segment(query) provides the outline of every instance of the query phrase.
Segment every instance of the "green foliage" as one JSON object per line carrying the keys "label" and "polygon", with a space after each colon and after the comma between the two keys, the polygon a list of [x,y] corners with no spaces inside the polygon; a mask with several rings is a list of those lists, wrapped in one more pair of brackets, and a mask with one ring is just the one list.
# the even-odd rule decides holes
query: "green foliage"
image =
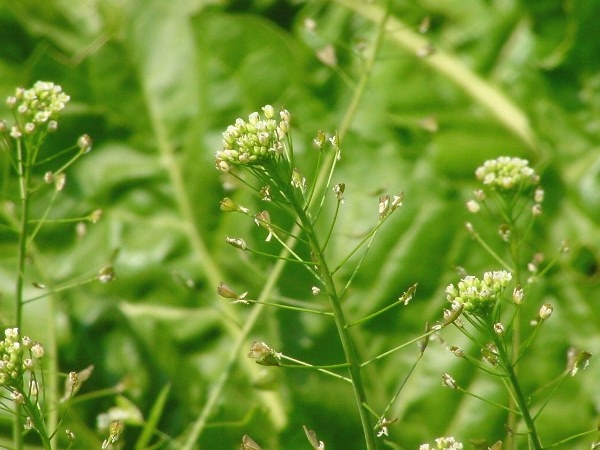
{"label": "green foliage", "polygon": [[[280,309],[230,304],[215,293],[221,281],[254,299],[272,282],[267,301],[290,298],[311,302],[311,277],[298,264],[276,265],[269,258],[250,258],[225,243],[225,236],[243,237],[251,247],[277,254],[277,243],[264,241],[265,231],[240,215],[221,213],[219,203],[225,195],[257,212],[263,209],[258,199],[226,184],[213,165],[225,126],[266,104],[292,111],[295,156],[302,171],[308,177],[317,155],[311,143],[319,130],[343,130],[343,156],[332,183],[345,182],[344,203],[328,250],[333,261],[344,257],[376,221],[379,194],[404,191],[404,206],[381,228],[343,304],[353,319],[360,319],[393,302],[416,282],[419,287],[411,303],[365,324],[359,330],[360,354],[374,356],[422,334],[426,322],[437,323],[447,305],[445,287],[458,280],[456,265],[476,274],[498,269],[496,260],[482,253],[463,224],[472,218],[464,206],[475,188],[474,170],[488,159],[507,154],[528,159],[537,170],[546,193],[543,216],[525,253],[543,252],[549,260],[568,239],[570,250],[534,289],[540,303],[522,305],[523,324],[537,315],[541,302],[555,306],[519,368],[524,390],[544,399],[536,390],[566,369],[569,346],[599,355],[600,235],[600,79],[596,23],[600,8],[596,1],[445,1],[392,2],[381,46],[361,100],[349,124],[343,122],[366,65],[385,11],[385,2],[150,0],[68,2],[57,0],[0,0],[0,99],[39,80],[52,80],[71,96],[57,134],[47,140],[46,152],[57,153],[86,133],[93,137],[93,150],[68,169],[65,187],[48,218],[80,217],[102,208],[103,218],[78,237],[74,223],[47,223],[36,236],[34,262],[25,280],[25,299],[41,295],[32,283],[44,283],[55,309],[44,298],[25,304],[23,333],[48,343],[47,314],[55,318],[59,370],[64,373],[95,367],[63,421],[79,439],[77,448],[99,448],[109,433],[96,431],[96,416],[118,405],[115,392],[137,407],[144,421],[127,423],[119,442],[126,448],[237,448],[246,434],[266,449],[309,448],[303,424],[331,449],[362,449],[363,435],[349,387],[314,371],[260,367],[246,357],[253,340],[264,341],[277,350],[314,364],[330,364],[344,361],[335,332],[324,318]],[[391,448],[414,449],[438,436],[454,436],[463,442],[480,439],[488,446],[505,437],[505,412],[442,387],[440,373],[451,372],[461,386],[500,403],[507,403],[503,389],[446,350],[446,342],[433,341],[388,414],[399,420],[389,427]],[[592,359],[589,369],[561,384],[537,422],[542,441],[548,444],[597,426],[600,397],[598,364]],[[10,228],[10,205],[18,199],[17,182],[4,149],[0,154],[0,323],[11,327],[18,240]],[[381,410],[414,364],[419,349],[410,346],[365,369],[375,403]],[[110,262],[117,273],[114,283],[58,288],[91,277]],[[442,337],[474,355],[479,350],[462,336],[449,333]],[[47,194],[32,199],[32,214],[40,218],[50,200]],[[8,417],[2,412],[0,447],[11,447]],[[595,437],[586,436],[555,448],[588,448]],[[338,275],[347,281],[354,266],[347,264]],[[498,242],[496,229],[481,234],[490,242]],[[421,34],[418,29],[425,16],[430,18],[429,30]],[[333,216],[334,202],[327,202],[323,214]],[[9,108],[1,104],[0,117],[10,118]],[[32,174],[39,179],[46,170],[42,165]],[[335,61],[322,50],[332,45]],[[68,446],[61,430],[59,449]]]}

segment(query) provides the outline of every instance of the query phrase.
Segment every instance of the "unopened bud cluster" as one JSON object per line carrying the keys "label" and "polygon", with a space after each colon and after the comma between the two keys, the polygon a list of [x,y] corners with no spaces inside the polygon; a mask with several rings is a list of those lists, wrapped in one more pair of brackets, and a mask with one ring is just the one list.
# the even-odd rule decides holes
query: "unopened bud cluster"
{"label": "unopened bud cluster", "polygon": [[9,328],[4,331],[5,339],[0,342],[0,386],[4,386],[10,389],[21,389],[23,385],[22,375],[26,372],[32,372],[35,367],[35,360],[42,358],[44,354],[44,350],[41,344],[32,340],[26,336],[20,337],[18,328]]}
{"label": "unopened bud cluster", "polygon": [[539,181],[539,177],[535,172],[533,168],[529,167],[528,161],[520,158],[503,156],[496,159],[486,161],[483,165],[478,168],[475,173],[476,177],[485,185],[489,185],[501,190],[512,190],[537,185]]}
{"label": "unopened bud cluster", "polygon": [[510,283],[512,279],[511,273],[506,271],[494,271],[492,272],[485,272],[482,279],[472,276],[467,276],[460,281],[457,286],[451,284],[446,288],[447,300],[452,303],[452,308],[456,309],[463,307],[465,312],[478,316],[486,316],[493,308],[503,291]]}
{"label": "unopened bud cluster", "polygon": [[284,109],[280,113],[280,122],[274,119],[275,114],[273,106],[267,105],[262,108],[263,118],[257,111],[250,114],[247,121],[239,118],[223,132],[222,149],[215,153],[215,164],[218,171],[229,172],[232,166],[239,165],[247,166],[261,164],[283,153],[283,141],[289,131],[290,113]]}
{"label": "unopened bud cluster", "polygon": [[70,99],[68,95],[64,93],[61,87],[51,82],[37,81],[32,88],[28,89],[21,88],[17,88],[14,96],[7,97],[7,104],[14,112],[18,123],[11,128],[10,134],[13,138],[18,139],[24,134],[28,135],[33,133],[43,125],[47,131],[54,131],[57,126],[56,120],[60,112],[65,108],[66,104]]}
{"label": "unopened bud cluster", "polygon": [[[484,186],[501,194],[506,194],[510,193],[519,194],[534,188],[532,199],[533,203],[531,211],[533,215],[538,216],[542,213],[542,204],[545,194],[543,189],[538,186],[540,178],[533,168],[530,167],[528,161],[520,158],[514,157],[503,156],[496,159],[484,161],[484,164],[476,169],[475,174],[478,180],[482,182]],[[466,206],[469,211],[475,214],[479,212],[481,208],[481,203],[486,201],[487,197],[485,190],[481,189],[474,190],[474,198],[466,202]],[[508,237],[503,234],[503,238]]]}

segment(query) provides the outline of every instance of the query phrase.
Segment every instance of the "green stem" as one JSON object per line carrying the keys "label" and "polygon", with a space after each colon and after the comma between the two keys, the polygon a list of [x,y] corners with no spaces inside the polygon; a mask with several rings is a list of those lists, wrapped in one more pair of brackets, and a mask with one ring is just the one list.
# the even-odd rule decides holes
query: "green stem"
{"label": "green stem", "polygon": [[[47,328],[48,326],[47,340],[46,344],[49,350],[48,358],[48,370],[46,396],[47,405],[51,406],[47,410],[47,429],[54,433],[57,429],[59,422],[59,381],[58,348],[56,322],[56,295],[51,295],[48,300]],[[57,438],[49,438],[49,448],[58,448]],[[48,435],[44,432],[43,438]]]}
{"label": "green stem", "polygon": [[29,167],[25,159],[24,150],[21,141],[17,141],[18,168],[18,174],[20,190],[20,214],[19,235],[18,250],[17,277],[15,289],[15,326],[20,329],[22,324],[22,306],[24,281],[25,263],[27,255],[27,249],[29,214],[29,200],[28,189],[30,174]]}
{"label": "green stem", "polygon": [[31,419],[34,428],[37,432],[41,440],[42,445],[45,450],[51,450],[52,448],[51,443],[44,420],[41,410],[38,408],[37,401],[33,402],[32,403],[32,399],[35,399],[35,396],[31,397],[25,395],[26,401],[24,409],[26,413]]}
{"label": "green stem", "polygon": [[[515,403],[525,423],[529,435],[529,439],[531,444],[535,450],[542,450],[543,448],[533,419],[530,413],[527,401],[521,389],[515,369],[509,356],[500,339],[496,337],[495,342],[501,359],[504,363],[511,386]],[[514,434],[514,429],[512,431]]]}
{"label": "green stem", "polygon": [[[19,228],[17,274],[14,303],[15,315],[15,325],[22,333],[22,312],[24,283],[25,265],[27,255],[29,200],[28,190],[30,175],[29,163],[24,159],[28,157],[21,141],[17,140],[18,173],[20,192],[21,214]],[[23,449],[23,439],[22,434],[23,428],[22,411],[22,407],[16,404],[15,407],[13,425],[13,433],[14,449],[19,450]]]}
{"label": "green stem", "polygon": [[372,419],[364,405],[368,405],[367,398],[362,379],[361,366],[344,314],[333,278],[313,227],[311,221],[302,208],[296,208],[300,221],[304,226],[307,232],[312,252],[315,257],[317,266],[323,283],[330,301],[330,306],[332,310],[338,334],[351,377],[354,395],[362,426],[366,444],[368,450],[373,450],[377,448],[377,442],[373,430]]}

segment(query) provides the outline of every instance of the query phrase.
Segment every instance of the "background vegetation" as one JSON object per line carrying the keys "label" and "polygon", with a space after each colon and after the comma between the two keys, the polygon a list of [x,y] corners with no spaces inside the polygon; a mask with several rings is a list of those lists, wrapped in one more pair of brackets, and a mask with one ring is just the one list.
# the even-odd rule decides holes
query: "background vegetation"
{"label": "background vegetation", "polygon": [[[163,387],[171,386],[158,429],[182,447],[189,440],[206,449],[233,449],[247,433],[265,449],[309,448],[301,425],[314,429],[329,449],[357,449],[362,433],[347,386],[307,371],[265,370],[245,357],[252,340],[263,340],[287,354],[319,364],[341,361],[334,329],[323,319],[275,309],[232,306],[215,294],[220,281],[256,297],[269,279],[272,260],[248,258],[225,243],[225,236],[243,236],[251,245],[272,249],[260,228],[243,218],[219,212],[219,202],[225,194],[254,209],[256,199],[228,189],[213,163],[225,126],[268,103],[291,111],[295,148],[307,164],[315,158],[311,143],[318,129],[332,133],[340,127],[380,27],[385,3],[353,0],[322,1],[98,0],[73,1],[1,0],[0,5],[0,94],[5,97],[39,79],[57,82],[73,98],[48,151],[59,151],[87,132],[94,140],[94,150],[69,171],[67,186],[52,214],[54,218],[83,215],[101,207],[105,216],[79,238],[72,223],[47,225],[41,232],[28,280],[54,287],[95,274],[99,268],[112,261],[118,277],[112,284],[87,284],[53,295],[54,311],[46,298],[27,304],[25,332],[43,342],[49,340],[48,316],[57,323],[60,369],[66,372],[94,365],[94,373],[80,392],[88,394],[124,383],[122,395],[137,406],[146,420]],[[457,280],[456,265],[478,274],[495,268],[493,260],[484,257],[464,229],[475,168],[488,158],[504,155],[526,157],[540,171],[546,192],[545,210],[531,250],[554,255],[567,238],[571,251],[538,287],[540,299],[554,304],[554,313],[522,368],[526,388],[537,388],[564,370],[568,346],[600,353],[599,247],[600,235],[600,40],[596,38],[600,4],[593,0],[558,1],[476,0],[395,0],[367,87],[341,145],[345,153],[336,177],[347,185],[340,227],[331,242],[340,254],[375,221],[379,192],[405,192],[405,203],[379,234],[346,302],[351,314],[360,317],[392,301],[418,281],[417,295],[409,306],[370,323],[361,330],[362,352],[373,355],[422,333],[425,323],[438,321],[445,304],[444,286]],[[391,412],[399,419],[388,438],[400,448],[413,449],[441,434],[491,443],[504,437],[504,414],[441,386],[441,372],[451,372],[461,385],[502,401],[502,388],[444,349],[448,342],[468,346],[457,334],[443,334],[446,343],[433,342]],[[593,358],[589,370],[564,384],[539,421],[543,440],[550,442],[596,426],[600,406],[599,369]],[[95,432],[97,415],[116,405],[114,394],[75,403],[67,420],[83,448],[99,448],[103,437]],[[418,354],[411,347],[367,371],[376,398],[383,406]],[[10,327],[16,251],[15,235],[2,228],[0,232],[0,322]],[[297,267],[287,266],[276,280],[272,295],[309,300],[311,280]],[[6,155],[0,155],[3,218],[17,195]],[[128,449],[139,436],[140,428],[129,424],[122,439]],[[588,437],[562,448],[589,448],[592,439]],[[42,212],[49,198],[38,196],[32,210]],[[524,316],[534,316],[540,304],[525,305]],[[10,422],[4,417],[0,425],[10,436]],[[431,26],[419,33],[427,16]],[[40,294],[31,286],[29,298]]]}

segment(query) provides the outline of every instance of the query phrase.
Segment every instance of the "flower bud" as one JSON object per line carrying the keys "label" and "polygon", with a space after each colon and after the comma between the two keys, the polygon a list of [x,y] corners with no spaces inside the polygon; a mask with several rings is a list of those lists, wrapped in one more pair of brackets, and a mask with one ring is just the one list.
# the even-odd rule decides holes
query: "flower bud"
{"label": "flower bud", "polygon": [[537,203],[542,203],[544,199],[545,194],[543,189],[541,188],[537,188],[534,193],[534,201]]}
{"label": "flower bud", "polygon": [[112,281],[116,278],[116,274],[112,266],[111,265],[101,268],[98,274],[98,280],[102,283],[108,283]]}
{"label": "flower bud", "polygon": [[11,127],[10,136],[15,139],[17,140],[21,138],[22,137],[22,133],[19,127],[15,125]]}
{"label": "flower bud", "polygon": [[546,303],[540,308],[539,312],[539,316],[540,320],[545,320],[551,316],[553,312],[553,307],[550,303]]}
{"label": "flower bud", "polygon": [[345,183],[338,183],[333,187],[333,191],[335,194],[338,201],[343,201],[343,196],[345,189]]}
{"label": "flower bud", "polygon": [[516,305],[520,305],[521,304],[523,299],[524,293],[523,289],[519,287],[515,287],[513,291],[513,295],[512,296],[513,300]]}
{"label": "flower bud", "polygon": [[262,107],[262,110],[265,116],[265,118],[270,119],[272,119],[274,116],[274,108],[270,105],[266,105]]}
{"label": "flower bud", "polygon": [[403,202],[404,194],[402,191],[399,195],[394,195],[391,204],[391,211],[393,211],[399,207],[402,206]]}
{"label": "flower bud", "polygon": [[442,374],[442,385],[451,389],[452,389],[456,390],[458,387],[453,377],[447,373]]}
{"label": "flower bud", "polygon": [[325,133],[321,130],[319,130],[316,137],[313,140],[314,146],[320,150],[322,150],[326,139],[326,137]]}
{"label": "flower bud", "polygon": [[41,343],[37,342],[34,342],[31,348],[31,353],[34,358],[39,359],[43,357],[44,355],[44,349]]}
{"label": "flower bud", "polygon": [[493,329],[494,327],[494,332],[498,335],[504,335],[505,331],[503,324],[499,323],[495,323]]}
{"label": "flower bud", "polygon": [[378,211],[380,219],[380,220],[384,218],[387,214],[389,209],[390,203],[390,196],[386,194],[379,197],[379,202]]}
{"label": "flower bud", "polygon": [[469,200],[466,204],[468,211],[475,214],[475,213],[479,212],[480,208],[480,205],[474,200]]}
{"label": "flower bud", "polygon": [[80,136],[77,141],[77,146],[84,152],[82,153],[87,153],[92,150],[91,149],[92,145],[92,140],[90,136],[86,134]]}

